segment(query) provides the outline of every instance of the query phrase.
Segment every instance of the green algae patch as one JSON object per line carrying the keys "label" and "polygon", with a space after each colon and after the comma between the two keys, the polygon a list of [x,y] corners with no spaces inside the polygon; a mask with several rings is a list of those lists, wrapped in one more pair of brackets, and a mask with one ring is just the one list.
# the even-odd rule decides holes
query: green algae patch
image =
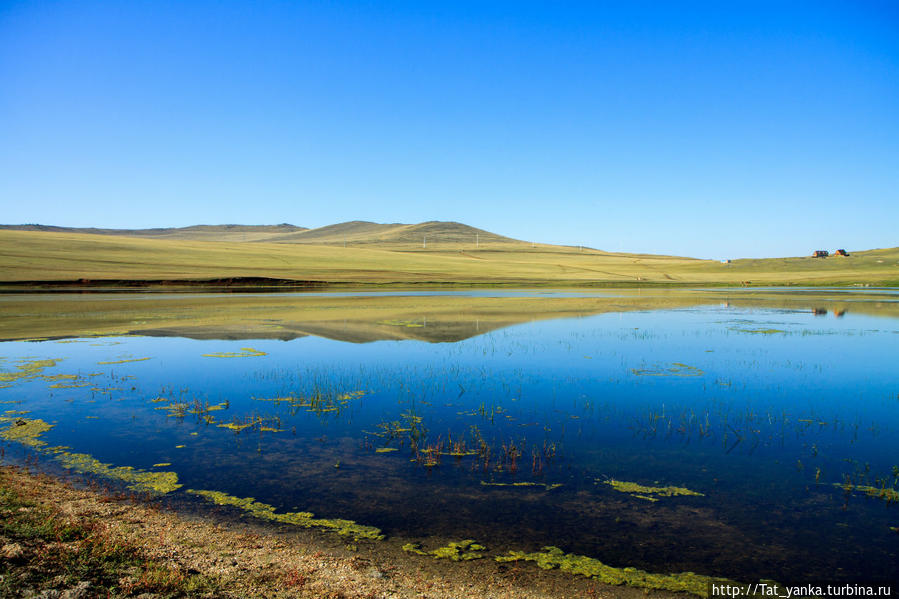
{"label": "green algae patch", "polygon": [[165,494],[176,490],[182,486],[178,482],[178,478],[176,472],[148,472],[128,466],[113,467],[109,464],[103,463],[88,454],[64,452],[57,454],[56,459],[62,463],[63,467],[82,473],[88,473],[124,482],[130,489],[141,492],[149,492],[159,494]]}
{"label": "green algae patch", "polygon": [[834,485],[848,492],[856,491],[864,494],[870,497],[880,499],[888,503],[899,502],[899,491],[890,487],[877,487],[865,485],[854,485],[850,483],[834,483]]}
{"label": "green algae patch", "polygon": [[149,357],[145,357],[141,358],[135,358],[125,359],[113,361],[103,361],[96,363],[99,365],[111,365],[128,363],[146,361],[152,359]]}
{"label": "green algae patch", "polygon": [[375,540],[381,540],[385,538],[380,529],[370,526],[361,525],[351,520],[315,518],[311,512],[295,512],[277,513],[273,506],[255,501],[253,497],[245,498],[236,497],[217,491],[187,489],[187,493],[200,496],[218,505],[232,506],[245,511],[257,518],[270,521],[298,526],[305,528],[317,528],[332,531],[343,536],[349,536],[356,540],[364,539]]}
{"label": "green algae patch", "polygon": [[528,482],[518,482],[510,483],[492,482],[482,481],[479,483],[483,486],[498,487],[516,487],[520,488],[525,487],[543,487],[545,491],[550,491],[559,488],[564,485],[561,483],[550,483]]}
{"label": "green algae patch", "polygon": [[40,436],[55,426],[39,419],[28,419],[12,417],[0,417],[0,424],[8,423],[6,427],[0,430],[0,438],[9,441],[13,441],[28,446],[36,448],[40,448],[45,446],[46,442],[39,438]]}
{"label": "green algae patch", "polygon": [[54,367],[62,359],[29,359],[27,358],[16,361],[16,370],[11,372],[8,371],[0,372],[0,383],[13,383],[31,380],[40,376],[44,369]]}
{"label": "green algae patch", "polygon": [[29,419],[6,417],[0,417],[0,424],[9,423],[5,428],[0,429],[0,438],[32,447],[46,454],[55,454],[55,458],[62,463],[63,467],[83,473],[88,473],[125,482],[129,488],[136,491],[163,494],[173,491],[181,487],[175,472],[148,472],[128,466],[115,467],[100,462],[88,454],[70,453],[67,446],[46,447],[46,442],[39,437],[55,426],[39,419]]}
{"label": "green algae patch", "polygon": [[696,367],[681,363],[675,362],[668,367],[660,366],[636,369],[630,369],[633,374],[639,376],[652,376],[697,377],[705,375],[704,371]]}
{"label": "green algae patch", "polygon": [[220,428],[226,428],[235,432],[238,433],[248,428],[255,427],[259,425],[263,422],[261,418],[256,418],[242,422],[237,419],[231,422],[217,424],[216,426]]}
{"label": "green algae patch", "polygon": [[660,500],[658,498],[646,495],[638,494],[633,494],[632,496],[639,499],[645,500],[651,502],[656,502]]}
{"label": "green algae patch", "polygon": [[169,462],[164,462],[162,463],[157,463],[152,465],[153,468],[166,467],[173,465]]}
{"label": "green algae patch", "polygon": [[68,380],[76,380],[80,377],[78,375],[70,374],[57,374],[55,375],[42,375],[41,378],[42,380],[50,382],[56,382]]}
{"label": "green algae patch", "polygon": [[381,447],[375,449],[376,454],[377,453],[388,453],[398,451],[398,449],[397,448],[389,447]]}
{"label": "green algae patch", "polygon": [[203,357],[227,358],[250,357],[255,357],[266,356],[267,352],[260,351],[249,347],[241,348],[241,352],[222,352],[203,354]]}
{"label": "green algae patch", "polygon": [[688,496],[704,496],[704,494],[682,487],[671,486],[659,487],[647,486],[632,482],[612,479],[604,482],[618,491],[644,500],[657,501],[657,497]]}
{"label": "green algae patch", "polygon": [[687,592],[703,597],[707,595],[708,586],[710,582],[723,583],[730,582],[725,579],[706,576],[688,572],[673,574],[655,574],[629,567],[619,568],[607,565],[596,559],[585,556],[565,553],[557,547],[547,546],[540,552],[527,553],[520,551],[510,551],[509,555],[495,557],[496,562],[534,561],[541,569],[549,570],[557,568],[562,571],[585,576],[607,584],[622,585],[658,590],[666,590],[676,592]]}
{"label": "green algae patch", "polygon": [[452,561],[468,561],[485,558],[486,547],[477,543],[476,541],[469,539],[457,542],[451,542],[447,545],[431,551],[424,551],[419,543],[409,543],[402,546],[404,551],[424,556],[428,556],[437,559],[448,559]]}

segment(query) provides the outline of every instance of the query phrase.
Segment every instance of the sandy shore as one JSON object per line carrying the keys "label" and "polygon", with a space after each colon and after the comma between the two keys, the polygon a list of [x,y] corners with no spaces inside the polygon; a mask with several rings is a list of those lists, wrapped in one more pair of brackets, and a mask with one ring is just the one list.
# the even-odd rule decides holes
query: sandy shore
{"label": "sandy shore", "polygon": [[204,515],[177,513],[142,501],[139,497],[113,494],[107,490],[78,488],[62,480],[16,467],[0,467],[0,531],[0,596],[58,598],[195,596],[199,597],[422,598],[549,598],[601,598],[676,597],[671,593],[613,586],[558,571],[545,571],[526,563],[499,564],[487,559],[459,563],[406,553],[390,543],[360,542],[349,545],[336,535],[287,527],[275,530],[256,523]]}

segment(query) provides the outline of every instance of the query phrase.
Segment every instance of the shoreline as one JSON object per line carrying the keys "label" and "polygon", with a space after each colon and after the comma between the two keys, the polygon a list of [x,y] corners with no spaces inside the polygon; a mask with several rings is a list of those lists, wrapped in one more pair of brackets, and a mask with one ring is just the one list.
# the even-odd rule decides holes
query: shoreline
{"label": "shoreline", "polygon": [[[48,474],[30,472],[24,467],[4,465],[0,467],[0,511],[3,523],[0,535],[0,596],[26,596],[51,591],[47,596],[88,597],[92,596],[191,597],[329,597],[338,598],[389,597],[452,598],[467,597],[540,599],[578,597],[604,597],[608,599],[637,599],[641,597],[689,597],[693,595],[607,584],[558,570],[543,570],[531,563],[501,564],[489,559],[458,562],[408,553],[394,543],[356,542],[351,544],[336,535],[288,526],[272,526],[217,510],[175,511],[147,501],[139,495],[120,493],[95,485],[88,489]],[[43,534],[35,534],[35,522],[55,524]],[[70,563],[83,565],[73,572]]]}
{"label": "shoreline", "polygon": [[453,289],[670,289],[709,288],[717,289],[778,288],[806,288],[891,289],[899,288],[899,280],[873,280],[861,282],[849,282],[845,280],[821,281],[746,281],[742,283],[700,280],[692,281],[615,281],[551,280],[469,281],[388,281],[382,282],[352,281],[301,280],[260,277],[233,277],[206,279],[96,279],[0,281],[0,294],[51,293],[124,293],[147,292],[174,293],[197,293],[220,292],[263,293],[319,291],[430,290]]}

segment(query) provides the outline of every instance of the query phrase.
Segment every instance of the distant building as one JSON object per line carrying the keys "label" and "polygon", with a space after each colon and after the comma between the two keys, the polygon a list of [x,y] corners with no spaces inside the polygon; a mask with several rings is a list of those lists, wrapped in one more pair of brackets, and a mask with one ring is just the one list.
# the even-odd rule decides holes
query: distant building
{"label": "distant building", "polygon": [[836,249],[834,253],[835,255],[844,256],[849,256],[850,254],[844,249]]}
{"label": "distant building", "polygon": [[816,258],[825,258],[829,256],[829,252],[825,250],[816,250],[813,254],[812,256]]}

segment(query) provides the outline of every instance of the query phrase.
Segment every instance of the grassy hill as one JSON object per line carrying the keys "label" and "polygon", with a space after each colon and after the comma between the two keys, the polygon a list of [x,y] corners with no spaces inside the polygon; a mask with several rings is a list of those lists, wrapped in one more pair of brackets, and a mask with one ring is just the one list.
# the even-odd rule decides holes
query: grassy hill
{"label": "grassy hill", "polygon": [[[854,252],[848,257],[735,260],[729,264],[681,257],[601,252],[593,249],[526,243],[456,223],[427,222],[416,225],[380,224],[358,221],[309,230],[282,224],[266,228],[231,226],[203,228],[168,229],[166,234],[124,234],[43,230],[0,229],[0,282],[77,281],[81,279],[115,281],[202,281],[256,277],[292,281],[357,284],[393,284],[448,283],[486,285],[634,285],[657,284],[678,285],[705,284],[878,284],[899,285],[899,248]],[[215,235],[229,235],[225,240],[207,241]],[[429,240],[423,248],[420,237]]]}
{"label": "grassy hill", "polygon": [[131,237],[162,239],[245,242],[254,242],[265,241],[275,237],[307,230],[306,228],[288,224],[270,225],[196,225],[187,227],[175,228],[127,229],[75,228],[34,224],[25,225],[0,225],[0,230],[66,233]]}
{"label": "grassy hill", "polygon": [[523,242],[456,222],[431,221],[417,224],[382,224],[363,221],[352,221],[298,232],[271,239],[275,242],[280,242],[361,245],[412,249],[417,248],[446,249],[449,245],[461,250],[467,247],[481,247],[486,248],[498,245],[527,245]]}
{"label": "grassy hill", "polygon": [[65,233],[160,239],[235,242],[299,243],[333,245],[360,245],[389,246],[393,249],[399,249],[403,246],[414,248],[430,245],[432,249],[455,244],[455,249],[468,246],[482,246],[486,248],[495,244],[511,244],[526,245],[524,242],[455,222],[432,221],[416,224],[404,224],[400,223],[384,224],[365,221],[351,221],[312,229],[288,224],[270,225],[201,225],[177,228],[127,229],[74,228],[35,224],[23,225],[0,225],[1,230]]}

